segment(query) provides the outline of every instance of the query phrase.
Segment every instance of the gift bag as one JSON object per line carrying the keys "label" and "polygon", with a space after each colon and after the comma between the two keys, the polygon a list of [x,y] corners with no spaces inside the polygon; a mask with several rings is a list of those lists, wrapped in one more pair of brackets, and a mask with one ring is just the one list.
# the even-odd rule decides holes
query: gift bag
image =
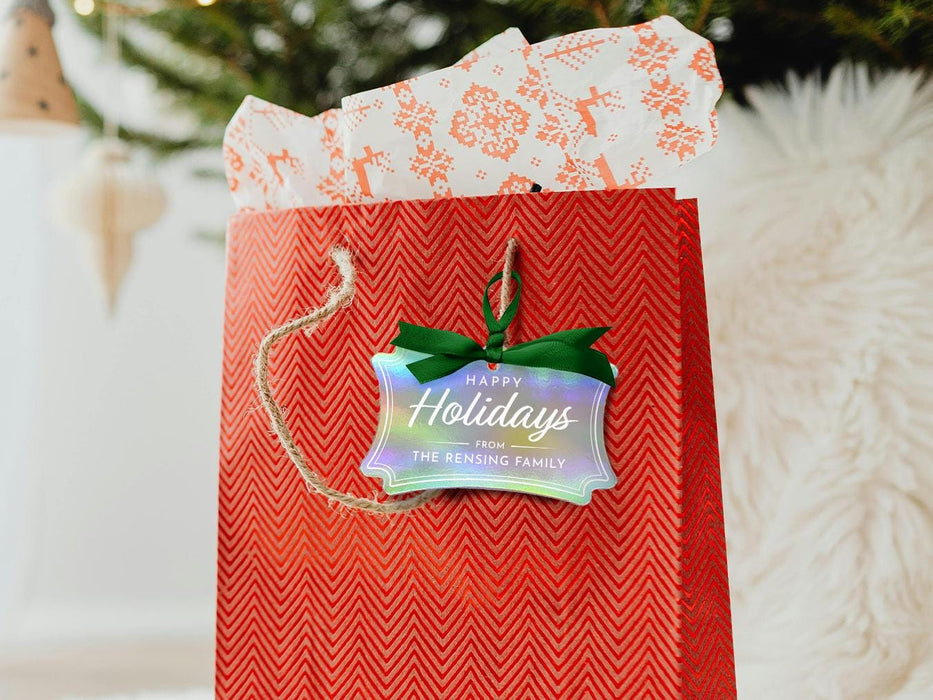
{"label": "gift bag", "polygon": [[[587,31],[529,46],[515,29],[495,38],[453,67],[344,99],[342,107],[312,118],[248,97],[228,128],[225,145],[228,180],[240,210],[228,227],[221,439],[216,695],[220,698],[731,698],[735,691],[719,468],[696,204],[667,189],[637,189],[713,146],[716,103],[721,87],[710,44],[667,17],[635,27]],[[499,390],[483,420],[510,426],[489,442],[472,433],[492,393]],[[554,419],[521,433],[539,406]],[[450,397],[471,383],[469,406]]]}
{"label": "gift bag", "polygon": [[[538,193],[285,210],[237,215],[230,224],[224,348],[216,695],[223,698],[728,698],[735,695],[721,495],[703,282],[695,203],[666,190]],[[582,506],[548,498],[491,490],[449,490],[408,513],[382,516],[340,507],[306,488],[258,404],[252,368],[260,342],[269,330],[320,305],[341,278],[330,256],[337,244],[352,250],[356,292],[351,303],[306,334],[285,337],[270,356],[270,379],[296,442],[319,477],[338,490],[368,497],[381,490],[379,480],[363,476],[359,467],[375,435],[379,411],[378,385],[370,363],[374,354],[388,350],[399,319],[481,337],[482,317],[475,312],[482,286],[501,267],[504,245],[514,236],[521,246],[514,263],[523,280],[521,311],[512,327],[513,343],[563,328],[612,325],[597,345],[620,369],[606,408],[604,440],[617,483]]]}

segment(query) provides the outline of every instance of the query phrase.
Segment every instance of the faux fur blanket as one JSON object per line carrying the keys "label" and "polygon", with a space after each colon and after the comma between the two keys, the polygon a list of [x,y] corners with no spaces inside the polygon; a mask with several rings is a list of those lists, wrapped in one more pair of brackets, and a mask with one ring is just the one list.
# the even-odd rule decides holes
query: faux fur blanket
{"label": "faux fur blanket", "polygon": [[719,146],[684,172],[681,192],[699,194],[720,438],[739,691],[746,698],[883,698],[899,692],[933,698],[933,454],[933,83],[906,72],[870,77],[866,69],[840,65],[826,81],[790,79],[785,87],[750,90],[751,110],[724,105]]}

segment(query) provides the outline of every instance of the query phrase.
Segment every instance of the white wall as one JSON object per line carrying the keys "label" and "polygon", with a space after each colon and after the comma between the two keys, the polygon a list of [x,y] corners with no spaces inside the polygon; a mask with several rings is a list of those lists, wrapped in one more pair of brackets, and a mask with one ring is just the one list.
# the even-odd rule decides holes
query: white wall
{"label": "white wall", "polygon": [[[160,164],[157,171],[169,195],[169,211],[157,225],[138,235],[135,258],[113,318],[109,318],[78,234],[57,230],[48,221],[48,197],[51,181],[75,165],[86,135],[43,141],[0,137],[0,371],[4,372],[0,393],[0,647],[158,634],[211,636],[213,632],[217,453],[224,261],[223,247],[196,238],[199,229],[221,230],[232,207],[222,183],[191,178],[191,162]],[[66,72],[75,83],[94,79],[92,62],[69,63],[69,56],[97,49],[66,25],[55,29]],[[219,166],[220,155],[211,153],[197,159]]]}
{"label": "white wall", "polygon": [[31,548],[32,531],[27,524],[27,510],[29,446],[28,436],[35,421],[37,405],[38,370],[35,360],[38,350],[39,320],[33,310],[39,306],[35,301],[40,292],[39,267],[43,240],[37,233],[41,202],[38,196],[41,170],[38,151],[32,143],[0,140],[0,172],[9,171],[10,175],[0,175],[0,288],[0,366],[7,369],[0,393],[0,638],[9,629],[24,582],[24,564]]}

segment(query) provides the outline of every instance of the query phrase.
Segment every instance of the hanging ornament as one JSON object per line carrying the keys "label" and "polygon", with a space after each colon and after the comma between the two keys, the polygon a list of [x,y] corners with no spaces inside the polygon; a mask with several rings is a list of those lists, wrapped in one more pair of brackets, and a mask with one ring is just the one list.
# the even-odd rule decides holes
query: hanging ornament
{"label": "hanging ornament", "polygon": [[105,138],[91,144],[85,152],[76,171],[62,181],[54,194],[53,206],[56,218],[63,227],[77,229],[88,236],[91,255],[104,289],[108,310],[114,311],[119,289],[131,262],[134,234],[160,220],[166,206],[166,197],[157,179],[144,169],[134,165],[129,147],[118,140]]}
{"label": "hanging ornament", "polygon": [[0,130],[40,132],[78,125],[78,113],[73,93],[64,77],[51,32],[54,16],[46,0],[15,0],[0,24]]}
{"label": "hanging ornament", "polygon": [[[104,137],[88,146],[76,170],[61,180],[53,193],[53,212],[60,226],[78,230],[87,236],[92,260],[103,287],[108,310],[114,312],[119,290],[131,263],[135,233],[159,221],[166,207],[166,197],[157,179],[147,170],[133,162],[132,151],[128,145],[119,140],[119,120],[104,113]],[[107,60],[115,74],[114,83],[119,90],[119,81],[116,76],[119,69],[120,55],[118,23],[123,15],[110,13],[105,4],[103,18]]]}

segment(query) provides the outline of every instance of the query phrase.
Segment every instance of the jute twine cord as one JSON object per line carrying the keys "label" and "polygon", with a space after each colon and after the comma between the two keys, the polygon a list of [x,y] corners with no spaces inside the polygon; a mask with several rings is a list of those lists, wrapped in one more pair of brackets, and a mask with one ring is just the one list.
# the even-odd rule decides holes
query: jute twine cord
{"label": "jute twine cord", "polygon": [[[359,497],[330,487],[309,465],[303,452],[296,443],[288,426],[283,408],[275,399],[270,382],[269,371],[269,360],[272,349],[278,341],[299,330],[310,333],[320,324],[352,301],[355,293],[357,276],[350,251],[335,245],[331,251],[331,256],[341,275],[342,280],[339,286],[330,290],[326,303],[321,307],[270,331],[262,340],[255,361],[256,380],[261,402],[271,421],[272,428],[289,457],[298,469],[309,489],[349,508],[382,514],[400,513],[413,510],[434,499],[441,491],[436,489],[423,491],[409,497],[383,501]],[[503,278],[500,294],[500,315],[505,311],[509,301],[509,279],[518,245],[516,238],[510,238],[507,244],[503,264]]]}
{"label": "jute twine cord", "polygon": [[[499,317],[501,318],[508,306],[511,296],[511,274],[513,267],[515,253],[517,249],[518,243],[517,238],[510,238],[507,242],[503,261],[502,278],[500,288],[499,311]],[[504,332],[504,338],[503,349],[508,346],[509,336],[509,330],[507,327]]]}

